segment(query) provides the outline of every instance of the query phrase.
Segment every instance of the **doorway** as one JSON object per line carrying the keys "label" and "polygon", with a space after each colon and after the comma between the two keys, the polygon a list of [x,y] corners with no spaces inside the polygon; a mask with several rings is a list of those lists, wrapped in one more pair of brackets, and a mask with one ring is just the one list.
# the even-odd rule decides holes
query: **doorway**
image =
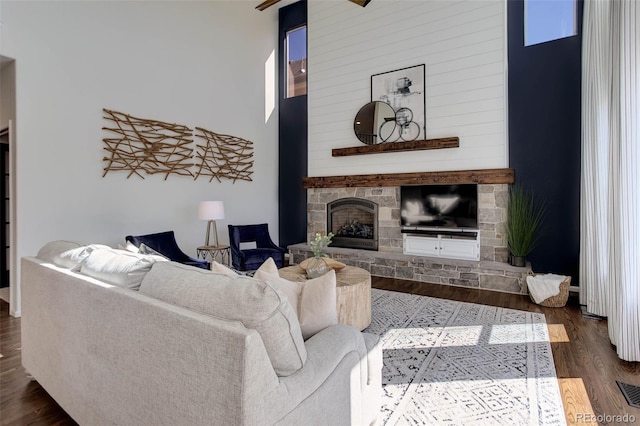
{"label": "doorway", "polygon": [[0,257],[0,297],[4,300],[9,300],[8,290],[10,283],[10,234],[9,230],[11,225],[10,220],[10,163],[9,140],[9,128],[0,130],[0,178],[3,180],[0,183],[0,198],[3,204],[0,210],[0,244],[1,248]]}
{"label": "doorway", "polygon": [[15,203],[16,195],[15,169],[16,137],[15,127],[16,113],[16,60],[0,54],[0,176],[2,180],[0,184],[2,201],[3,205],[0,208],[0,245],[1,249],[0,256],[0,298],[8,302],[10,315],[20,317],[20,302],[19,271],[17,267],[17,260],[15,251],[16,245],[16,207]]}

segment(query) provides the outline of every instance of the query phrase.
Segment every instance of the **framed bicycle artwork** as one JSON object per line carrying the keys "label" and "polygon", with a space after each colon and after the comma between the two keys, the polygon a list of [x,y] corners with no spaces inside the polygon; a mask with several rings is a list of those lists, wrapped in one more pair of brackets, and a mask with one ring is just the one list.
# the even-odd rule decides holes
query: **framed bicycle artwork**
{"label": "framed bicycle artwork", "polygon": [[421,64],[388,72],[371,75],[371,101],[381,101],[389,104],[395,112],[395,120],[388,120],[383,123],[378,131],[380,142],[387,142],[408,141],[426,139],[425,72],[425,64]]}

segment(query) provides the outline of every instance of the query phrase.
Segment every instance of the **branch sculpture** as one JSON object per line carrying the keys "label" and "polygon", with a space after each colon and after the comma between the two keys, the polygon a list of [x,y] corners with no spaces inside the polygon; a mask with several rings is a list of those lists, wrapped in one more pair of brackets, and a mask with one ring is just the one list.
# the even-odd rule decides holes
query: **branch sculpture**
{"label": "branch sculpture", "polygon": [[[103,130],[115,133],[116,137],[108,137],[103,139],[108,156],[102,157],[107,164],[104,168],[103,178],[109,171],[128,171],[127,179],[135,174],[144,180],[144,174],[164,174],[165,181],[170,174],[195,177],[208,176],[210,182],[215,178],[220,182],[221,178],[251,181],[253,161],[253,142],[244,139],[228,135],[219,134],[196,126],[197,136],[201,141],[194,145],[193,131],[187,126],[140,118],[112,110],[103,109],[105,119],[114,122],[114,127],[103,127]],[[198,160],[198,165],[194,164],[194,157]],[[195,175],[192,170],[197,167]]]}
{"label": "branch sculpture", "polygon": [[220,178],[227,178],[234,181],[239,180],[251,181],[253,161],[253,142],[234,136],[219,134],[200,127],[196,127],[196,137],[202,139],[196,142],[196,159],[199,160],[197,167],[198,167],[194,180],[201,176],[210,176],[209,183],[215,178],[220,182]]}
{"label": "branch sculpture", "polygon": [[115,127],[103,127],[103,129],[115,133],[115,137],[103,139],[108,155],[102,159],[108,163],[104,168],[103,178],[109,171],[129,171],[128,178],[135,174],[144,179],[143,174],[164,174],[165,181],[170,174],[192,176],[193,135],[191,129],[183,125],[167,123],[161,121],[139,118],[115,111],[103,109],[105,119],[112,121]]}

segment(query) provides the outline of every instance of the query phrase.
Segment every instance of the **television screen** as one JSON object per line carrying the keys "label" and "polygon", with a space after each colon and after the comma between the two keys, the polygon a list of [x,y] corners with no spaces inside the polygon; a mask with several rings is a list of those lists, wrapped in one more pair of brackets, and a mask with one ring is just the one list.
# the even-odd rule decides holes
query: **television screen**
{"label": "television screen", "polygon": [[401,186],[401,226],[408,227],[468,228],[477,229],[478,199],[477,184],[458,184],[456,185],[425,185]]}

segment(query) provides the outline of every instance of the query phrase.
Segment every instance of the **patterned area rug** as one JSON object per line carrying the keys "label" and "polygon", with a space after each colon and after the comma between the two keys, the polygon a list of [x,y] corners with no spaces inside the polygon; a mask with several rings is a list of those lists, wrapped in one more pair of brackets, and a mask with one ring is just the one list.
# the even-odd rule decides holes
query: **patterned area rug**
{"label": "patterned area rug", "polygon": [[534,313],[381,290],[372,289],[372,323],[365,331],[381,335],[384,356],[382,412],[377,424],[392,425],[566,425],[544,314]]}

